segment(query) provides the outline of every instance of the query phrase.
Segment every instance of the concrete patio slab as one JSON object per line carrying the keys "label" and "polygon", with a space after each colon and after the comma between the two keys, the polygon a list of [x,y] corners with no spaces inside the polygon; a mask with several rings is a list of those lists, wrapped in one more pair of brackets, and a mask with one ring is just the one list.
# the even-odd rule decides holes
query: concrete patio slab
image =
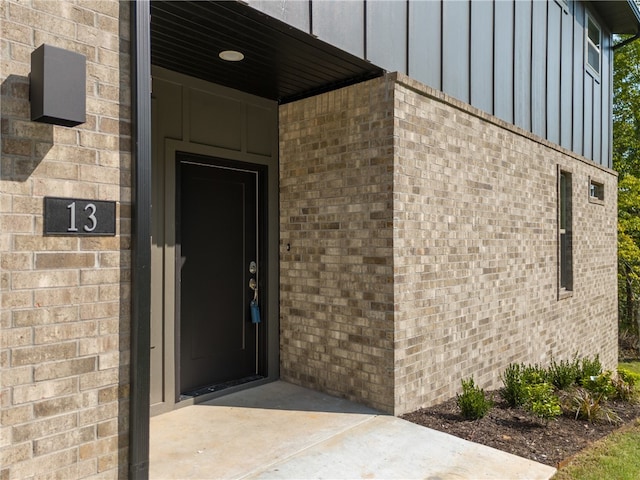
{"label": "concrete patio slab", "polygon": [[555,472],[554,468],[470,442],[393,417],[347,401],[282,382],[275,382],[198,405],[186,407],[151,419],[150,479],[312,479],[382,478],[389,479],[549,479]]}

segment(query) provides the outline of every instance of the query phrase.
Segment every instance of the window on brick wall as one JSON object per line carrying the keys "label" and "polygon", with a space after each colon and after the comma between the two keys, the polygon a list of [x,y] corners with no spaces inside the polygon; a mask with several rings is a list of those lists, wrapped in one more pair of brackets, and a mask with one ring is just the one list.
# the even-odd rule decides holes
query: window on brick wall
{"label": "window on brick wall", "polygon": [[589,200],[591,203],[604,204],[604,184],[595,180],[590,177],[589,180]]}
{"label": "window on brick wall", "polygon": [[566,295],[572,291],[573,287],[572,243],[572,176],[570,172],[559,169],[558,180],[558,221],[559,265],[558,272],[560,297]]}

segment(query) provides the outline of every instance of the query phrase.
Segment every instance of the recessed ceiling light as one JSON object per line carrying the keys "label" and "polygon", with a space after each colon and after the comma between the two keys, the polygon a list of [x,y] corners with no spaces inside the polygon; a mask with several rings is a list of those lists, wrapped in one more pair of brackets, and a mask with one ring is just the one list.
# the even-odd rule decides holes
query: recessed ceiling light
{"label": "recessed ceiling light", "polygon": [[219,57],[225,61],[236,62],[240,61],[244,59],[244,54],[238,51],[232,50],[226,50],[219,53]]}

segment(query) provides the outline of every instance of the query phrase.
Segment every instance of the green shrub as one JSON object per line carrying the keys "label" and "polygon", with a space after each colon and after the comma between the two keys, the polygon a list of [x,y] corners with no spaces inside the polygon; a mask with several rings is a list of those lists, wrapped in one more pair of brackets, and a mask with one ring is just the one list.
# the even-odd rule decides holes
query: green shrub
{"label": "green shrub", "polygon": [[640,392],[631,384],[624,380],[624,379],[620,374],[616,378],[612,379],[612,384],[615,389],[615,397],[620,399],[626,402],[637,403],[640,397]]}
{"label": "green shrub", "polygon": [[564,390],[576,383],[581,372],[580,364],[578,359],[575,356],[573,361],[564,360],[557,363],[553,358],[548,369],[548,379],[557,389]]}
{"label": "green shrub", "polygon": [[457,403],[464,417],[468,419],[478,419],[483,418],[493,405],[492,401],[486,398],[484,390],[475,386],[473,378],[468,379],[470,380],[462,380],[462,394],[457,395]]}
{"label": "green shrub", "polygon": [[618,368],[616,377],[612,379],[612,383],[616,391],[616,397],[624,401],[636,403],[640,401],[640,391],[636,387],[640,381],[640,375],[634,372],[622,368]]}
{"label": "green shrub", "polygon": [[548,381],[549,375],[546,369],[543,368],[537,364],[532,365],[527,365],[523,367],[522,380],[525,384],[530,385],[534,385],[544,383],[549,383]]}
{"label": "green shrub", "polygon": [[501,391],[501,394],[504,399],[510,406],[515,407],[525,404],[526,394],[524,390],[524,384],[522,379],[524,366],[521,364],[509,364],[501,376],[504,387]]}
{"label": "green shrub", "polygon": [[582,359],[579,373],[578,378],[579,383],[585,379],[589,379],[591,377],[596,377],[602,373],[602,366],[599,359],[599,355],[595,354],[597,355],[592,359],[586,357]]}
{"label": "green shrub", "polygon": [[612,379],[612,373],[608,371],[595,376],[584,377],[582,381],[582,386],[587,390],[591,392],[595,395],[601,397],[605,400],[614,397],[616,394],[616,388],[613,384]]}
{"label": "green shrub", "polygon": [[527,397],[524,405],[526,409],[530,411],[537,416],[545,420],[549,420],[560,416],[562,413],[558,397],[554,394],[554,390],[552,385],[548,383],[539,383],[525,386],[525,392]]}
{"label": "green shrub", "polygon": [[548,372],[544,369],[537,365],[514,364],[510,364],[505,370],[501,376],[504,387],[501,391],[501,395],[510,406],[515,407],[524,405],[528,399],[527,386],[548,383]]}
{"label": "green shrub", "polygon": [[631,371],[621,367],[617,369],[618,377],[628,384],[632,387],[635,387],[636,385],[640,385],[640,374]]}

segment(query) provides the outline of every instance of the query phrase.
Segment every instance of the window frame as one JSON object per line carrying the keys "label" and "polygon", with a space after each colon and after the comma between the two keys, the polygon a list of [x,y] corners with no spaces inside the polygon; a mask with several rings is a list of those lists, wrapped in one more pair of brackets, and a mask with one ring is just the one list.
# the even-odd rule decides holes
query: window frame
{"label": "window frame", "polygon": [[600,205],[604,205],[605,197],[605,190],[604,183],[597,180],[590,176],[588,186],[588,196],[589,202]]}
{"label": "window frame", "polygon": [[[586,11],[585,20],[585,57],[584,61],[587,72],[591,74],[595,79],[599,80],[601,75],[602,63],[602,46],[603,32],[599,22],[597,22],[595,18],[590,12]],[[597,68],[592,65],[589,60],[589,51],[590,45],[597,52],[598,60]],[[590,32],[590,24],[597,28],[599,38],[597,46],[591,39],[589,32]]]}
{"label": "window frame", "polygon": [[558,164],[557,185],[557,192],[558,252],[557,272],[558,288],[558,299],[561,300],[572,296],[574,287],[573,270],[573,237],[572,233],[573,201],[573,185],[572,172],[563,168]]}

